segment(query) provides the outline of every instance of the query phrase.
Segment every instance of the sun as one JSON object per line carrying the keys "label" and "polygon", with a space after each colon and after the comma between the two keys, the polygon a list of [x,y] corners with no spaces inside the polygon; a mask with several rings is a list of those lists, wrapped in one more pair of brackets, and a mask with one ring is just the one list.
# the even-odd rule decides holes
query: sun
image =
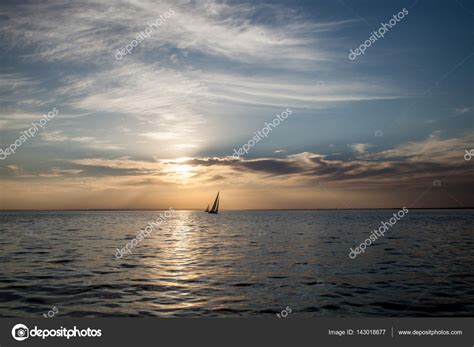
{"label": "sun", "polygon": [[193,167],[189,165],[177,165],[173,168],[174,170],[173,171],[177,174],[177,178],[182,179],[180,180],[191,178],[195,174],[193,171]]}
{"label": "sun", "polygon": [[184,174],[189,173],[192,169],[193,168],[189,165],[178,165],[175,170],[176,172]]}

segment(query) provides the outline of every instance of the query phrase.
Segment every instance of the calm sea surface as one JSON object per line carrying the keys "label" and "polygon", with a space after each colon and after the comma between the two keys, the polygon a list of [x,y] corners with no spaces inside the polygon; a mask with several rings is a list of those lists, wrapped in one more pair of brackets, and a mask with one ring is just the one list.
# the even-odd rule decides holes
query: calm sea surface
{"label": "calm sea surface", "polygon": [[192,211],[177,211],[155,231],[140,242],[123,259],[115,259],[116,249],[122,247],[164,211],[64,212],[0,212],[0,316],[23,317],[38,317],[55,307],[57,316],[70,317],[101,316],[163,316],[202,317],[261,316],[274,315],[289,307],[291,317],[448,316],[474,316],[474,210],[412,210],[354,261],[348,258],[349,248],[357,246],[383,221],[387,221],[396,210],[344,210],[340,211],[257,211],[225,212],[215,215]]}

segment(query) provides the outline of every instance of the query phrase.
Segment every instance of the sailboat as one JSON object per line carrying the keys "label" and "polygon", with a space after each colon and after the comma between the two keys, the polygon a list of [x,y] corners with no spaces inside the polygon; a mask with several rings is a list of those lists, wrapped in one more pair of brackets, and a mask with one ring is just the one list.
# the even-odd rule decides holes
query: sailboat
{"label": "sailboat", "polygon": [[205,211],[205,212],[213,214],[218,214],[219,204],[219,193],[220,193],[219,191],[214,202],[211,209],[209,211],[209,204],[208,206]]}

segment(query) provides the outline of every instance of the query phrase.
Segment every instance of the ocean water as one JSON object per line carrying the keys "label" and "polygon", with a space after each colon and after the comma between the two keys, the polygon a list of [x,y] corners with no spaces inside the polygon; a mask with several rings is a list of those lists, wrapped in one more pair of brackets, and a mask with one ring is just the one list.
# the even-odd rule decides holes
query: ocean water
{"label": "ocean water", "polygon": [[64,317],[136,316],[199,317],[273,316],[277,313],[290,317],[474,316],[474,210],[412,210],[354,260],[349,258],[349,248],[358,246],[383,221],[387,221],[396,210],[317,210],[311,211],[229,211],[214,215],[193,211],[177,211],[121,259],[116,258],[116,249],[122,247],[164,211],[0,212],[0,316],[19,317],[39,317],[48,312]]}

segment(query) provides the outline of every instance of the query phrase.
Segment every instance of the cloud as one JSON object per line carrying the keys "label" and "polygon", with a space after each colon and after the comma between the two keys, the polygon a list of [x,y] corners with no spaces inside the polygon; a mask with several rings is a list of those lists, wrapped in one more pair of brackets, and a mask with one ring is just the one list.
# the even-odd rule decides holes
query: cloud
{"label": "cloud", "polygon": [[55,167],[48,171],[49,172],[45,172],[39,173],[40,178],[41,177],[48,178],[57,177],[61,177],[67,175],[77,175],[83,172],[85,170],[75,169],[63,169]]}
{"label": "cloud", "polygon": [[30,115],[34,113],[39,109],[44,109],[45,105],[51,101],[47,89],[43,88],[40,81],[31,77],[24,73],[14,72],[16,73],[0,73],[0,101],[3,107],[0,116],[0,124],[3,127],[16,129],[17,125],[10,126],[14,121],[15,117],[21,118],[26,115]]}
{"label": "cloud", "polygon": [[31,126],[31,122],[36,121],[36,122],[41,119],[41,115],[32,113],[31,114],[23,113],[12,113],[8,114],[0,115],[0,130],[11,130],[22,129],[26,130],[27,128]]}
{"label": "cloud", "polygon": [[[78,76],[61,76],[65,84],[55,92],[62,100],[71,98],[72,106],[85,110],[116,112],[151,116],[167,112],[199,119],[200,114],[189,106],[206,100],[255,105],[285,106],[290,105],[305,107],[323,102],[389,99],[407,97],[406,93],[389,88],[386,82],[333,79],[322,86],[309,79],[288,75],[277,78],[274,73],[251,76],[234,72],[230,69],[207,68],[205,73],[194,67],[189,51],[197,51],[211,60],[220,58],[261,67],[282,65],[283,70],[292,71],[328,69],[315,63],[322,60],[327,64],[333,63],[333,55],[318,42],[318,38],[346,27],[353,22],[346,20],[329,22],[309,20],[291,8],[274,5],[229,4],[214,1],[192,2],[158,2],[145,0],[116,2],[111,6],[98,1],[80,1],[60,6],[52,3],[32,4],[20,4],[8,7],[3,13],[5,38],[15,45],[38,51],[30,57],[44,61],[56,60],[79,64],[85,61],[98,63]],[[123,61],[117,62],[114,57],[116,48],[122,47],[170,6],[177,12]],[[140,55],[140,51],[158,52],[160,56],[185,57],[186,65],[171,68]],[[15,74],[5,80],[20,86],[36,83],[27,77]],[[264,25],[253,18],[264,11],[267,18]]]}
{"label": "cloud", "polygon": [[[353,21],[339,21],[312,23],[296,11],[288,7],[264,4],[235,4],[212,1],[127,1],[113,2],[113,6],[97,1],[77,1],[59,6],[55,3],[19,4],[7,7],[3,12],[3,30],[11,45],[25,46],[36,50],[30,57],[45,60],[66,60],[79,62],[85,59],[99,61],[106,59],[112,59],[116,49],[124,46],[149,24],[171,7],[177,12],[134,51],[158,50],[170,46],[183,51],[193,51],[209,55],[246,62],[267,61],[316,61],[329,59],[327,53],[320,49],[311,34],[338,30]],[[265,25],[252,20],[264,11],[267,20]]]}
{"label": "cloud", "polygon": [[[229,157],[186,157],[175,159],[160,159],[146,160],[129,157],[105,158],[95,157],[69,160],[61,167],[56,167],[33,175],[15,174],[21,169],[16,165],[5,168],[14,175],[6,175],[5,186],[13,192],[25,186],[24,180],[29,177],[32,181],[27,184],[35,187],[36,199],[48,191],[44,187],[49,183],[57,196],[65,196],[66,192],[80,194],[85,207],[90,206],[90,196],[85,196],[83,190],[85,183],[95,199],[100,199],[100,205],[108,208],[146,206],[153,206],[158,193],[162,204],[163,192],[166,192],[166,204],[174,204],[184,196],[188,198],[192,190],[192,207],[202,203],[202,195],[218,185],[220,189],[232,194],[238,200],[230,203],[237,208],[249,208],[249,201],[260,200],[253,208],[264,206],[285,208],[298,206],[337,207],[391,207],[417,200],[428,186],[432,188],[432,181],[442,178],[443,182],[443,192],[448,192],[468,206],[472,200],[466,187],[472,184],[471,163],[464,160],[463,153],[457,152],[458,145],[472,139],[472,135],[442,140],[439,133],[435,133],[428,139],[400,145],[392,149],[357,156],[354,160],[332,160],[322,154],[305,152],[282,156],[278,158],[270,157],[250,159],[246,158],[236,159]],[[429,139],[441,146],[440,152],[445,151],[450,155],[418,156],[419,148],[427,144]],[[423,202],[420,206],[438,206],[440,198],[438,194],[435,201]],[[275,205],[267,200],[275,199],[287,201],[281,205]],[[402,153],[418,160],[408,161],[398,156]],[[120,201],[120,205],[108,204],[112,196]],[[359,199],[342,205],[339,199]],[[413,149],[413,153],[407,153],[406,149]],[[260,205],[266,201],[270,205]]]}
{"label": "cloud", "polygon": [[[260,182],[267,185],[284,186],[313,186],[315,182],[322,181],[345,186],[366,186],[419,184],[430,178],[434,178],[449,174],[462,180],[470,180],[469,169],[462,156],[463,152],[458,151],[458,144],[465,142],[469,137],[441,140],[434,135],[428,139],[443,147],[437,150],[444,155],[419,158],[416,164],[399,158],[400,154],[411,157],[417,157],[418,149],[426,145],[426,141],[402,145],[393,149],[359,157],[355,160],[331,160],[320,154],[308,152],[298,153],[280,158],[236,159],[224,157],[185,158],[178,160],[163,159],[154,161],[140,161],[129,158],[109,159],[94,158],[90,159],[73,160],[72,163],[82,166],[107,168],[116,170],[115,175],[132,174],[145,176],[160,177],[161,182],[168,182],[192,184],[208,184],[216,176],[222,181],[226,181],[233,184],[242,184],[254,182]],[[408,148],[413,154],[405,152]],[[184,178],[183,173],[188,174]]]}
{"label": "cloud", "polygon": [[81,159],[71,160],[71,164],[72,163],[83,166],[87,166],[107,168],[123,170],[135,170],[139,172],[151,172],[149,171],[158,172],[160,168],[159,163],[150,161],[140,161],[132,160],[128,157],[122,157],[124,158],[110,159],[103,159],[97,158],[85,159]]}
{"label": "cloud", "polygon": [[471,148],[474,144],[474,133],[470,132],[461,137],[458,137],[442,139],[440,131],[434,131],[427,139],[416,142],[410,142],[401,145],[393,149],[386,150],[372,155],[372,158],[377,159],[395,159],[409,163],[420,162],[424,162],[428,163],[433,162],[439,162],[453,164],[459,163],[463,157],[464,149]]}
{"label": "cloud", "polygon": [[350,146],[352,149],[353,150],[359,154],[362,154],[366,153],[368,148],[372,147],[372,145],[364,143],[353,143],[355,144],[351,144]]}
{"label": "cloud", "polygon": [[33,79],[23,74],[17,73],[0,73],[0,90],[3,92],[10,92],[19,89],[31,88],[35,88],[39,86],[39,81]]}
{"label": "cloud", "polygon": [[72,99],[71,106],[77,109],[89,112],[103,112],[128,116],[146,126],[147,131],[136,134],[153,140],[174,140],[178,143],[167,143],[173,145],[184,142],[198,142],[200,137],[197,127],[206,123],[197,107],[204,96],[201,91],[202,87],[198,81],[192,79],[184,73],[151,65],[131,62],[127,65],[115,67],[111,70],[79,76],[70,76],[67,80],[68,84],[58,90],[59,95]]}
{"label": "cloud", "polygon": [[41,136],[44,141],[51,142],[61,142],[68,141],[70,138],[67,136],[61,131],[46,131],[42,133]]}
{"label": "cloud", "polygon": [[123,147],[112,143],[110,140],[100,139],[95,137],[89,136],[72,136],[66,135],[63,131],[60,130],[56,131],[46,131],[40,135],[44,141],[53,143],[58,142],[78,143],[81,147],[99,150],[118,150],[123,149]]}
{"label": "cloud", "polygon": [[454,108],[453,111],[453,116],[459,116],[469,112],[472,110],[472,107],[466,107],[462,106],[464,107]]}
{"label": "cloud", "polygon": [[[382,100],[410,97],[409,93],[403,92],[384,81],[343,77],[336,65],[335,47],[326,43],[341,30],[353,24],[351,20],[328,21],[311,18],[288,6],[244,3],[240,4],[215,1],[117,1],[107,5],[97,0],[80,1],[59,5],[53,2],[12,4],[1,10],[6,51],[36,65],[38,69],[56,64],[61,67],[53,83],[45,83],[46,79],[36,73],[41,82],[27,75],[17,73],[5,74],[4,87],[17,91],[7,97],[12,112],[0,117],[1,129],[20,129],[29,124],[38,108],[52,102],[61,105],[61,120],[55,120],[55,128],[42,136],[48,142],[75,144],[91,149],[131,150],[130,145],[151,144],[163,155],[194,155],[207,147],[223,147],[229,139],[229,130],[221,119],[241,116],[245,108],[264,107],[268,109],[292,107],[319,109],[347,101]],[[171,7],[177,12],[120,62],[115,60],[116,49],[124,46],[151,22]],[[112,141],[90,136],[88,127],[105,127],[117,121],[110,129]],[[328,81],[314,83],[314,73],[336,71]],[[64,135],[78,124],[73,118],[88,116],[74,135]],[[68,110],[71,116],[63,115]]]}
{"label": "cloud", "polygon": [[384,83],[373,80],[369,82],[354,80],[350,81],[334,78],[323,86],[315,85],[313,81],[303,77],[287,76],[280,77],[272,75],[255,76],[249,77],[230,72],[225,74],[208,72],[204,75],[198,72],[194,72],[190,74],[196,80],[205,81],[206,85],[201,91],[204,100],[217,100],[237,104],[286,107],[290,105],[294,107],[311,107],[316,108],[328,105],[326,104],[346,101],[385,100],[405,98],[410,97],[409,93],[400,91]]}
{"label": "cloud", "polygon": [[[33,107],[38,111],[32,112],[20,112],[16,111],[14,112],[10,112],[0,113],[0,130],[16,130],[21,129],[26,130],[30,127],[32,122],[39,122],[43,117],[43,115],[48,113],[52,108],[49,109],[45,107]],[[78,119],[83,118],[87,114],[62,114],[60,109],[59,111],[59,115],[54,118],[54,125],[63,124],[67,120]],[[42,110],[46,112],[41,113]]]}
{"label": "cloud", "polygon": [[7,169],[12,173],[16,175],[18,175],[21,171],[20,167],[17,165],[13,165],[14,164],[10,165],[7,165]]}

